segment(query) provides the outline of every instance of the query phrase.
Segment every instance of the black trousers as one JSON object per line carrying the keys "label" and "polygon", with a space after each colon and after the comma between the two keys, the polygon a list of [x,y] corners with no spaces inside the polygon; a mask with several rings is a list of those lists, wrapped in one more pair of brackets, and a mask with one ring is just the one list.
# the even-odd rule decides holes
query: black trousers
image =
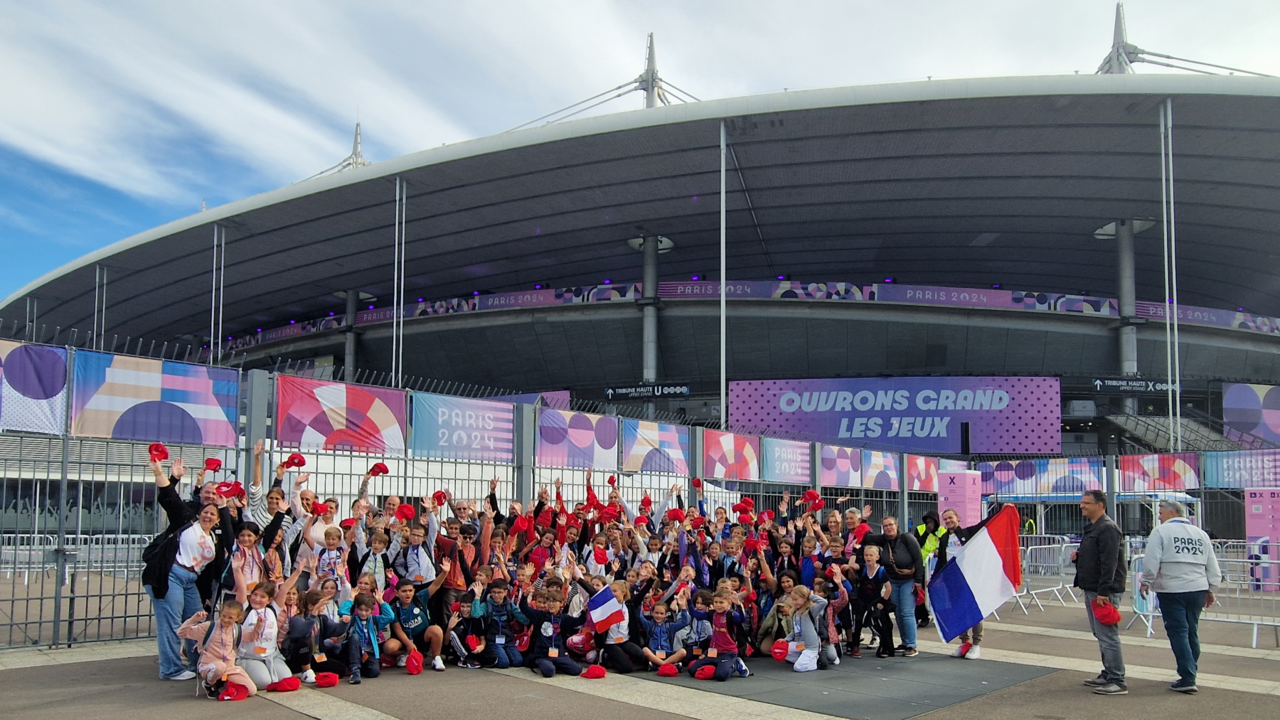
{"label": "black trousers", "polygon": [[630,640],[619,644],[606,644],[603,649],[604,665],[608,668],[622,674],[629,674],[638,669],[642,670],[647,669],[647,661],[641,648]]}

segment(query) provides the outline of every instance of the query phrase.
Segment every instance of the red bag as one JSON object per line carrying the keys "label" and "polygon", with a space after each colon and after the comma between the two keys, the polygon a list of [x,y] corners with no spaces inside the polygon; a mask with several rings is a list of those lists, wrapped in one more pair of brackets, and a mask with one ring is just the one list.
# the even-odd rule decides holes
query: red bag
{"label": "red bag", "polygon": [[409,654],[405,665],[406,671],[409,675],[415,675],[419,674],[423,671],[424,663],[424,659],[422,655],[418,650],[414,649]]}

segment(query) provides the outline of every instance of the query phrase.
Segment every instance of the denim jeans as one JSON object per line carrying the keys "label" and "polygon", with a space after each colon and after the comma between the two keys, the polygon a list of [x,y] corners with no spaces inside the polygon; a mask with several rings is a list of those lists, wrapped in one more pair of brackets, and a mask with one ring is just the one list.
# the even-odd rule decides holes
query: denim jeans
{"label": "denim jeans", "polygon": [[1164,626],[1176,661],[1178,673],[1184,684],[1195,684],[1197,674],[1200,651],[1198,636],[1198,622],[1206,597],[1206,590],[1180,593],[1157,593]]}
{"label": "denim jeans", "polygon": [[[175,563],[169,574],[167,591],[164,597],[157,599],[148,585],[146,589],[153,602],[155,612],[160,674],[161,678],[173,677],[188,669],[195,671],[198,655],[195,641],[183,641],[175,634],[180,625],[201,609],[201,601],[196,585],[197,573]],[[184,666],[181,653],[185,649],[187,662]]]}
{"label": "denim jeans", "polygon": [[[1106,625],[1098,621],[1093,613],[1092,603],[1098,597],[1097,593],[1085,591],[1085,603],[1092,633],[1098,641],[1103,667],[1102,677],[1108,681],[1122,686],[1126,685],[1125,670],[1120,641],[1120,625]],[[1121,594],[1108,595],[1112,604],[1118,608],[1122,598]]]}
{"label": "denim jeans", "polygon": [[506,644],[495,644],[494,648],[496,655],[496,667],[500,669],[505,669],[509,667],[521,667],[524,663],[524,659],[515,645],[509,637]]}
{"label": "denim jeans", "polygon": [[914,580],[891,580],[891,592],[890,601],[894,603],[896,607],[895,614],[900,635],[906,647],[914,648],[917,644],[917,627],[915,611],[916,603]]}

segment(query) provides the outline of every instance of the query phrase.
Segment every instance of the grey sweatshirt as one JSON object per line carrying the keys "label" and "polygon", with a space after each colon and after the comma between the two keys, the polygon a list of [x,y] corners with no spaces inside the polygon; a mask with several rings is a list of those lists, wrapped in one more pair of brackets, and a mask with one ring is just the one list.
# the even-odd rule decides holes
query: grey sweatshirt
{"label": "grey sweatshirt", "polygon": [[793,616],[793,630],[787,638],[789,642],[803,642],[806,650],[820,651],[822,646],[816,623],[825,621],[825,612],[828,600],[812,593],[810,597],[813,603],[807,611]]}
{"label": "grey sweatshirt", "polygon": [[1174,593],[1202,591],[1221,586],[1222,576],[1210,539],[1204,531],[1196,527],[1184,518],[1172,518],[1155,528],[1148,539],[1142,569],[1142,583],[1150,585],[1155,592]]}

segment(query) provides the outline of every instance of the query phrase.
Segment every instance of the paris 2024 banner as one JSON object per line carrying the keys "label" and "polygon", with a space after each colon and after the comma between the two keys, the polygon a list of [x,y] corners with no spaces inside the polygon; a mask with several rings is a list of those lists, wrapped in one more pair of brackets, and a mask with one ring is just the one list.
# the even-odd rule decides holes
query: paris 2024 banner
{"label": "paris 2024 banner", "polygon": [[766,427],[779,431],[805,433],[835,444],[864,444],[927,453],[961,453],[962,423],[968,423],[971,453],[1061,453],[1061,395],[1059,378],[1042,377],[900,377],[741,381],[729,383],[729,421],[734,426]]}

